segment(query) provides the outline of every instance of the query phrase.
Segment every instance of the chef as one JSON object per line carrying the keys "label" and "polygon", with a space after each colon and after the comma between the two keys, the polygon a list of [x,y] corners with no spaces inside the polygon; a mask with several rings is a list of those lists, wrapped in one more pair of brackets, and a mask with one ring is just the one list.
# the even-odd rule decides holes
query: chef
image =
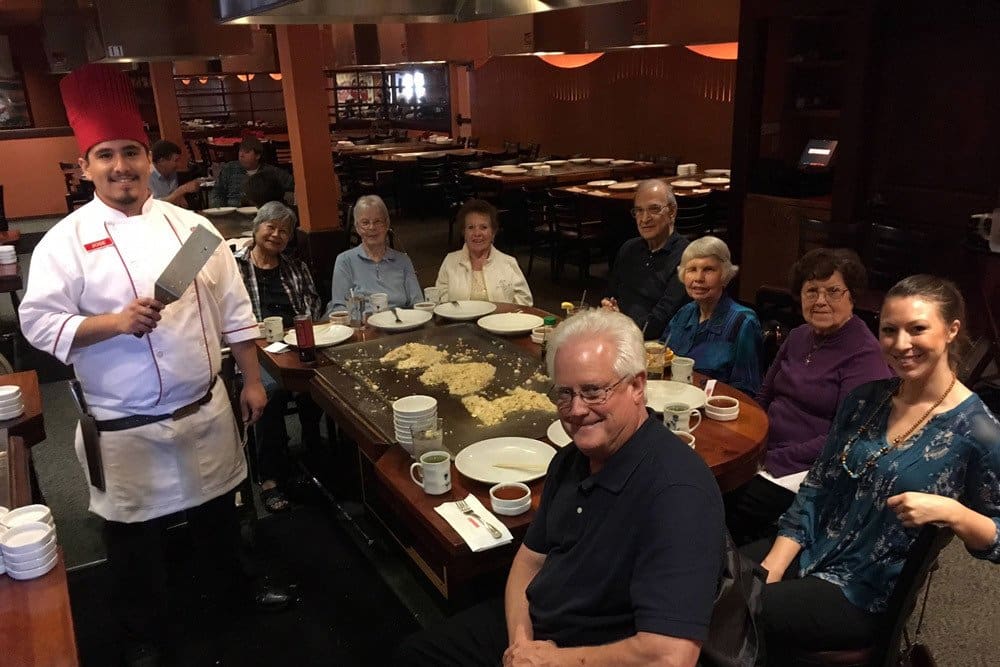
{"label": "chef", "polygon": [[[34,346],[73,366],[100,434],[86,448],[81,428],[76,429],[76,450],[89,480],[90,510],[104,519],[103,534],[115,586],[112,602],[123,628],[125,661],[132,664],[155,664],[168,643],[163,630],[169,626],[166,565],[163,543],[166,515],[185,510],[206,587],[227,599],[249,589],[238,561],[238,521],[234,500],[235,490],[247,473],[238,428],[223,384],[219,379],[222,343],[230,347],[245,380],[240,402],[244,422],[256,421],[267,403],[254,347],[258,329],[246,291],[229,248],[221,243],[180,299],[166,306],[153,298],[155,280],[198,224],[213,229],[203,217],[152,197],[148,185],[151,164],[148,143],[129,81],[122,72],[108,65],[86,65],[64,78],[60,85],[64,104],[80,150],[79,166],[95,186],[96,197],[53,227],[34,250],[26,293],[19,309],[24,336]],[[287,605],[288,597],[273,589],[256,592],[257,605]]]}

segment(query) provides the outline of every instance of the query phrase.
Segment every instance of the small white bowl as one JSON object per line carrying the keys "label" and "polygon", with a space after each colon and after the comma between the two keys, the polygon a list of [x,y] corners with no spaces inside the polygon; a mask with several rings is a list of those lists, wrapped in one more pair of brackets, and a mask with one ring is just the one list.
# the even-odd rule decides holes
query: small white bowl
{"label": "small white bowl", "polygon": [[343,325],[349,325],[351,317],[347,311],[336,311],[330,314],[329,320],[330,324]]}
{"label": "small white bowl", "polygon": [[36,554],[36,558],[21,560],[10,559],[4,561],[7,569],[12,572],[23,572],[33,570],[42,567],[46,564],[55,556],[56,552],[55,543],[52,547]]}
{"label": "small white bowl", "polygon": [[20,507],[10,511],[0,519],[0,522],[11,528],[27,523],[36,522],[46,523],[52,525],[53,523],[51,511],[49,507],[39,504],[34,504]]}
{"label": "small white bowl", "polygon": [[21,569],[29,569],[22,566],[35,560],[46,560],[57,550],[57,543],[55,539],[51,537],[42,547],[31,553],[20,555],[4,555],[2,559],[7,567],[11,567]]}
{"label": "small white bowl", "polygon": [[20,387],[16,385],[0,385],[0,400],[14,398],[14,397],[21,398],[22,394],[22,391]]}
{"label": "small white bowl", "polygon": [[37,578],[47,573],[53,569],[58,561],[58,555],[53,555],[49,561],[42,566],[34,569],[20,572],[16,572],[8,568],[7,575],[16,580],[27,580]]}
{"label": "small white bowl", "polygon": [[437,304],[432,302],[426,301],[424,302],[418,302],[413,305],[413,309],[418,310],[424,311],[433,312]]}
{"label": "small white bowl", "polygon": [[14,419],[21,416],[24,412],[24,406],[19,407],[5,411],[0,411],[0,421],[5,421]]}
{"label": "small white bowl", "polygon": [[530,498],[529,500],[518,507],[511,509],[494,508],[494,512],[499,515],[506,516],[518,516],[530,510],[531,506]]}
{"label": "small white bowl", "polygon": [[399,399],[393,402],[392,406],[394,413],[400,416],[405,415],[422,415],[437,407],[437,400],[431,396],[421,395],[410,395]]}
{"label": "small white bowl", "polygon": [[13,527],[0,537],[0,545],[5,559],[10,556],[22,556],[34,553],[47,546],[48,540],[54,540],[55,532],[54,527],[42,522],[31,522]]}
{"label": "small white bowl", "polygon": [[[502,510],[506,510],[511,511],[521,509],[524,504],[531,505],[531,490],[527,485],[517,482],[504,482],[494,485],[489,491],[492,509],[495,511]],[[513,489],[522,493],[522,496],[512,499],[505,499],[497,496],[496,493],[506,488]]]}
{"label": "small white bowl", "polygon": [[731,414],[735,414],[739,412],[740,408],[740,404],[739,400],[733,397],[720,395],[707,397],[705,407],[709,408],[718,413]]}
{"label": "small white bowl", "polygon": [[725,422],[738,420],[739,415],[738,413],[724,413],[718,412],[706,406],[703,409],[706,417],[713,420]]}

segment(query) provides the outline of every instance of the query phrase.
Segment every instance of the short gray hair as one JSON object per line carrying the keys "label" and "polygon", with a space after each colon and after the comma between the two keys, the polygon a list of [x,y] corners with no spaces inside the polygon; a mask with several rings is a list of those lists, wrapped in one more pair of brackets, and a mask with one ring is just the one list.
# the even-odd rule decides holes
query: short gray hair
{"label": "short gray hair", "polygon": [[616,373],[623,377],[637,374],[645,370],[645,353],[642,333],[631,318],[621,313],[602,309],[591,309],[569,317],[556,327],[547,342],[546,364],[549,376],[555,381],[555,359],[558,349],[569,340],[579,338],[602,338],[614,344],[616,349],[616,356],[613,366]]}
{"label": "short gray hair", "polygon": [[690,260],[704,258],[712,258],[720,261],[723,284],[728,284],[737,273],[740,268],[732,263],[730,250],[725,242],[715,236],[707,235],[693,241],[684,249],[678,268],[678,275],[682,283],[686,265]]}
{"label": "short gray hair", "polygon": [[293,210],[281,202],[275,201],[269,201],[261,206],[258,210],[253,221],[253,232],[256,233],[259,227],[264,223],[273,221],[288,222],[292,231],[297,226],[297,217]]}
{"label": "short gray hair", "polygon": [[665,193],[665,199],[672,211],[676,211],[678,206],[677,201],[672,188],[666,180],[655,178],[641,181],[638,185],[635,191],[636,198],[639,194],[648,190],[659,189],[663,189]]}
{"label": "short gray hair", "polygon": [[387,224],[390,222],[390,218],[388,209],[383,199],[377,195],[372,194],[359,197],[354,206],[352,212],[354,223],[356,226],[359,211],[366,208],[375,208],[379,209],[384,217]]}

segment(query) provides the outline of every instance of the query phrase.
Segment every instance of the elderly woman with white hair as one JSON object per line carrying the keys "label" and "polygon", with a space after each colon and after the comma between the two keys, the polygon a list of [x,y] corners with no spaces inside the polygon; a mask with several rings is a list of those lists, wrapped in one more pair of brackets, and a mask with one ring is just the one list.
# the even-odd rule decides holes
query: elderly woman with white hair
{"label": "elderly woman with white hair", "polygon": [[760,365],[762,337],[760,324],[753,310],[738,304],[725,293],[725,288],[738,271],[738,267],[732,264],[730,251],[724,241],[714,236],[704,236],[690,243],[683,252],[678,269],[678,275],[692,301],[680,308],[671,320],[661,340],[669,345],[676,355],[694,358],[696,370],[710,377],[731,385],[752,396],[758,391],[761,382]]}
{"label": "elderly woman with white hair", "polygon": [[[285,328],[293,327],[295,315],[306,314],[317,319],[322,313],[322,301],[318,294],[310,271],[304,262],[288,256],[285,252],[297,223],[296,215],[290,208],[277,201],[270,201],[261,206],[254,220],[253,238],[249,244],[234,254],[250,297],[255,316],[260,321],[268,317],[281,317]],[[290,506],[281,488],[287,485],[293,475],[284,415],[289,396],[263,368],[262,379],[269,398],[268,404],[254,429],[257,446],[257,471],[261,484],[261,499],[268,512],[282,512]],[[295,395],[302,432],[303,441],[313,444],[320,441],[319,425],[321,412],[308,393]]]}
{"label": "elderly woman with white hair", "polygon": [[388,307],[408,307],[424,299],[412,262],[406,254],[389,247],[388,238],[390,223],[388,210],[382,198],[376,195],[367,195],[359,198],[353,208],[354,227],[361,240],[360,245],[340,253],[336,260],[333,274],[331,299],[326,311],[347,310],[351,295],[382,293],[388,294]]}

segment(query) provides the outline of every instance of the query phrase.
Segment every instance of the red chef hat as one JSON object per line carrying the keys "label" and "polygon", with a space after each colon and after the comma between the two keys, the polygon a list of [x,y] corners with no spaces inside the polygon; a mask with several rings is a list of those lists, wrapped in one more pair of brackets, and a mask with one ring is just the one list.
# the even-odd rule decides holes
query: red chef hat
{"label": "red chef hat", "polygon": [[149,147],[149,141],[144,129],[132,86],[127,76],[120,70],[107,64],[87,64],[61,79],[60,88],[69,123],[73,129],[82,157],[95,145],[104,141],[130,139]]}

